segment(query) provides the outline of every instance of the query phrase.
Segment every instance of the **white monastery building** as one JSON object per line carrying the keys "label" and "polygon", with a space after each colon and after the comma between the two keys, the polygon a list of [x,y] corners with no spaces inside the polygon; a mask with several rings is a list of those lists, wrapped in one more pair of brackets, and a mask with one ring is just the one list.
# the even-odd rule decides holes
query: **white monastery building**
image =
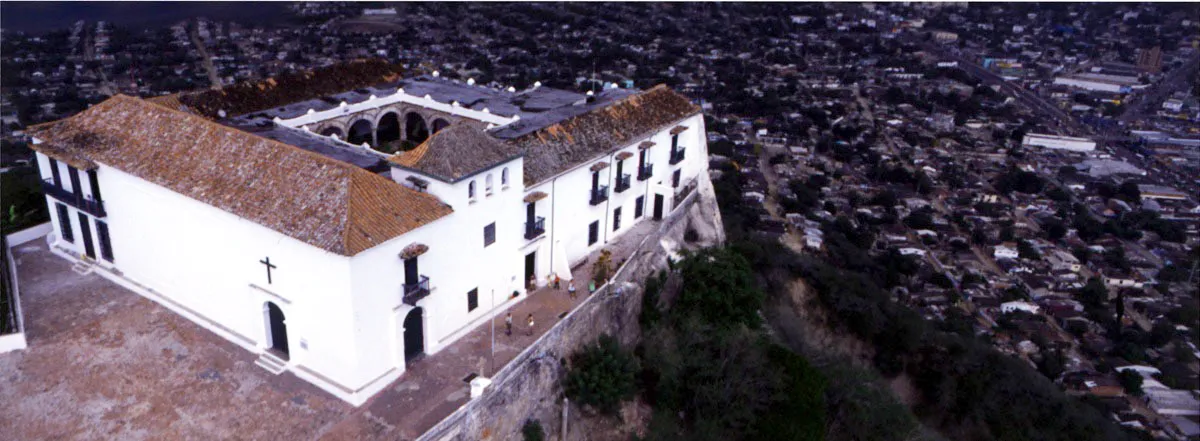
{"label": "white monastery building", "polygon": [[[120,94],[70,118],[30,128],[54,229],[48,238],[54,253],[155,301],[260,356],[258,364],[276,373],[286,370],[357,406],[398,378],[423,354],[437,353],[481,323],[523,300],[533,283],[544,286],[553,275],[570,280],[570,267],[640,222],[662,219],[707,170],[706,135],[700,107],[662,85],[643,91],[612,88],[588,95],[543,87],[500,90],[431,75],[405,79],[390,75],[347,87],[344,75],[335,91],[311,77],[310,99],[299,99],[272,80],[241,89],[187,93],[145,100]],[[383,154],[372,147],[406,146],[396,154]],[[247,89],[263,96],[246,98]]]}

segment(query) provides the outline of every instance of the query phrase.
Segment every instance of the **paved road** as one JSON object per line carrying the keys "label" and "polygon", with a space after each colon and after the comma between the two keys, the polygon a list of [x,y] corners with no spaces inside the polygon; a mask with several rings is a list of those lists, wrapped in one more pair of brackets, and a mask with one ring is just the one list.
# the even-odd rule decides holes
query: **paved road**
{"label": "paved road", "polygon": [[1014,97],[1034,110],[1048,117],[1048,122],[1052,122],[1069,128],[1072,134],[1083,135],[1092,133],[1090,128],[1077,122],[1069,115],[1054,105],[1046,101],[1034,93],[1005,80],[998,75],[967,59],[956,53],[950,52],[936,45],[925,45],[926,49],[952,61],[956,61],[963,70],[987,84],[998,85]]}
{"label": "paved road", "polygon": [[1144,94],[1139,94],[1127,104],[1127,109],[1117,120],[1127,123],[1142,120],[1146,115],[1155,113],[1163,101],[1173,92],[1187,89],[1191,80],[1195,77],[1197,69],[1200,68],[1200,50],[1179,67],[1172,70],[1157,85],[1153,86]]}

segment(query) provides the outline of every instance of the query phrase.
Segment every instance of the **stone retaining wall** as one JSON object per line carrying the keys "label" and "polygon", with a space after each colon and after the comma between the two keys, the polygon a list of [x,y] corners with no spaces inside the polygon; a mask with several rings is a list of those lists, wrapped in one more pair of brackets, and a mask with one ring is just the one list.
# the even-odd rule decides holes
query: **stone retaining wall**
{"label": "stone retaining wall", "polygon": [[[641,309],[643,289],[641,285],[648,276],[666,268],[668,256],[675,254],[683,242],[684,232],[689,228],[696,230],[700,237],[699,245],[712,245],[724,242],[724,235],[711,182],[703,174],[697,181],[698,189],[690,194],[661,224],[657,232],[646,237],[612,279],[496,374],[490,387],[479,397],[467,403],[419,437],[417,441],[521,440],[520,428],[529,417],[539,417],[550,441],[560,439],[563,390],[561,386],[567,372],[563,364],[566,358],[582,346],[595,341],[603,332],[612,335],[626,345],[633,345],[641,337],[638,319]],[[584,434],[570,432],[566,439],[580,439]]]}

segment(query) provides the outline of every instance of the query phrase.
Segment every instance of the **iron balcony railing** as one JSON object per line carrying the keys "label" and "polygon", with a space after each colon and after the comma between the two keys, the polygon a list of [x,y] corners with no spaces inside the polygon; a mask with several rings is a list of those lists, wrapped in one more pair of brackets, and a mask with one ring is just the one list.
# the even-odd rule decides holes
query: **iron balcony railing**
{"label": "iron balcony railing", "polygon": [[545,233],[545,218],[538,216],[535,220],[526,222],[525,237],[528,241],[537,238]]}
{"label": "iron balcony railing", "polygon": [[54,184],[52,180],[42,180],[42,189],[45,194],[98,218],[102,218],[106,217],[106,213],[103,202],[86,197],[79,193],[74,193]]}
{"label": "iron balcony railing", "polygon": [[412,306],[416,306],[416,302],[428,296],[430,292],[429,278],[427,276],[421,275],[415,283],[404,284],[403,289],[403,302]]}
{"label": "iron balcony railing", "polygon": [[640,181],[644,181],[648,179],[653,176],[653,164],[645,164],[639,167],[637,179]]}
{"label": "iron balcony railing", "polygon": [[599,204],[608,200],[608,186],[606,185],[604,186],[600,186],[591,190],[590,191],[591,195],[590,200],[590,204],[594,206]]}
{"label": "iron balcony railing", "polygon": [[630,188],[631,184],[631,174],[623,174],[618,176],[615,183],[615,187],[614,192],[620,193]]}
{"label": "iron balcony railing", "polygon": [[678,163],[683,161],[685,157],[686,150],[681,149],[670,152],[670,159],[669,163],[672,165],[678,164]]}

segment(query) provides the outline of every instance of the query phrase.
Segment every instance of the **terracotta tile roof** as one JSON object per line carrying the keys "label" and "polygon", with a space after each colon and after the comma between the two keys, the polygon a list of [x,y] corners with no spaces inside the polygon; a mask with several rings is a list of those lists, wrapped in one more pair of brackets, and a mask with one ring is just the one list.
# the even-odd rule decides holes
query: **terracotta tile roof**
{"label": "terracotta tile roof", "polygon": [[174,93],[172,94],[152,97],[144,99],[148,102],[162,106],[173,110],[188,111],[187,106],[181,103],[179,98],[182,93]]}
{"label": "terracotta tile roof", "polygon": [[546,192],[536,191],[525,196],[523,200],[525,203],[529,203],[536,202],[545,198],[549,195]]}
{"label": "terracotta tile roof", "polygon": [[700,112],[700,108],[681,95],[661,84],[644,92],[624,98],[610,105],[592,110],[511,140],[507,143],[518,152],[525,154],[524,171],[526,185],[531,186],[562,172],[629,144],[638,139],[652,134]]}
{"label": "terracotta tile roof", "polygon": [[430,195],[417,192],[366,170],[288,145],[230,128],[194,115],[119,94],[68,119],[31,127],[28,132],[43,142],[31,147],[42,153],[81,168],[93,167],[99,162],[325,250],[349,257],[451,213],[452,209]]}
{"label": "terracotta tile roof", "polygon": [[380,59],[365,59],[336,64],[312,70],[289,73],[255,82],[243,82],[217,90],[206,90],[180,94],[176,99],[192,112],[210,118],[219,118],[222,110],[230,117],[280,106],[317,97],[399,80],[402,76],[402,68]]}
{"label": "terracotta tile roof", "polygon": [[449,126],[433,135],[413,150],[399,153],[390,157],[389,161],[396,165],[421,172],[447,182],[453,182],[470,175],[478,171],[508,160],[516,156],[509,148],[481,130],[465,124],[457,124]]}

